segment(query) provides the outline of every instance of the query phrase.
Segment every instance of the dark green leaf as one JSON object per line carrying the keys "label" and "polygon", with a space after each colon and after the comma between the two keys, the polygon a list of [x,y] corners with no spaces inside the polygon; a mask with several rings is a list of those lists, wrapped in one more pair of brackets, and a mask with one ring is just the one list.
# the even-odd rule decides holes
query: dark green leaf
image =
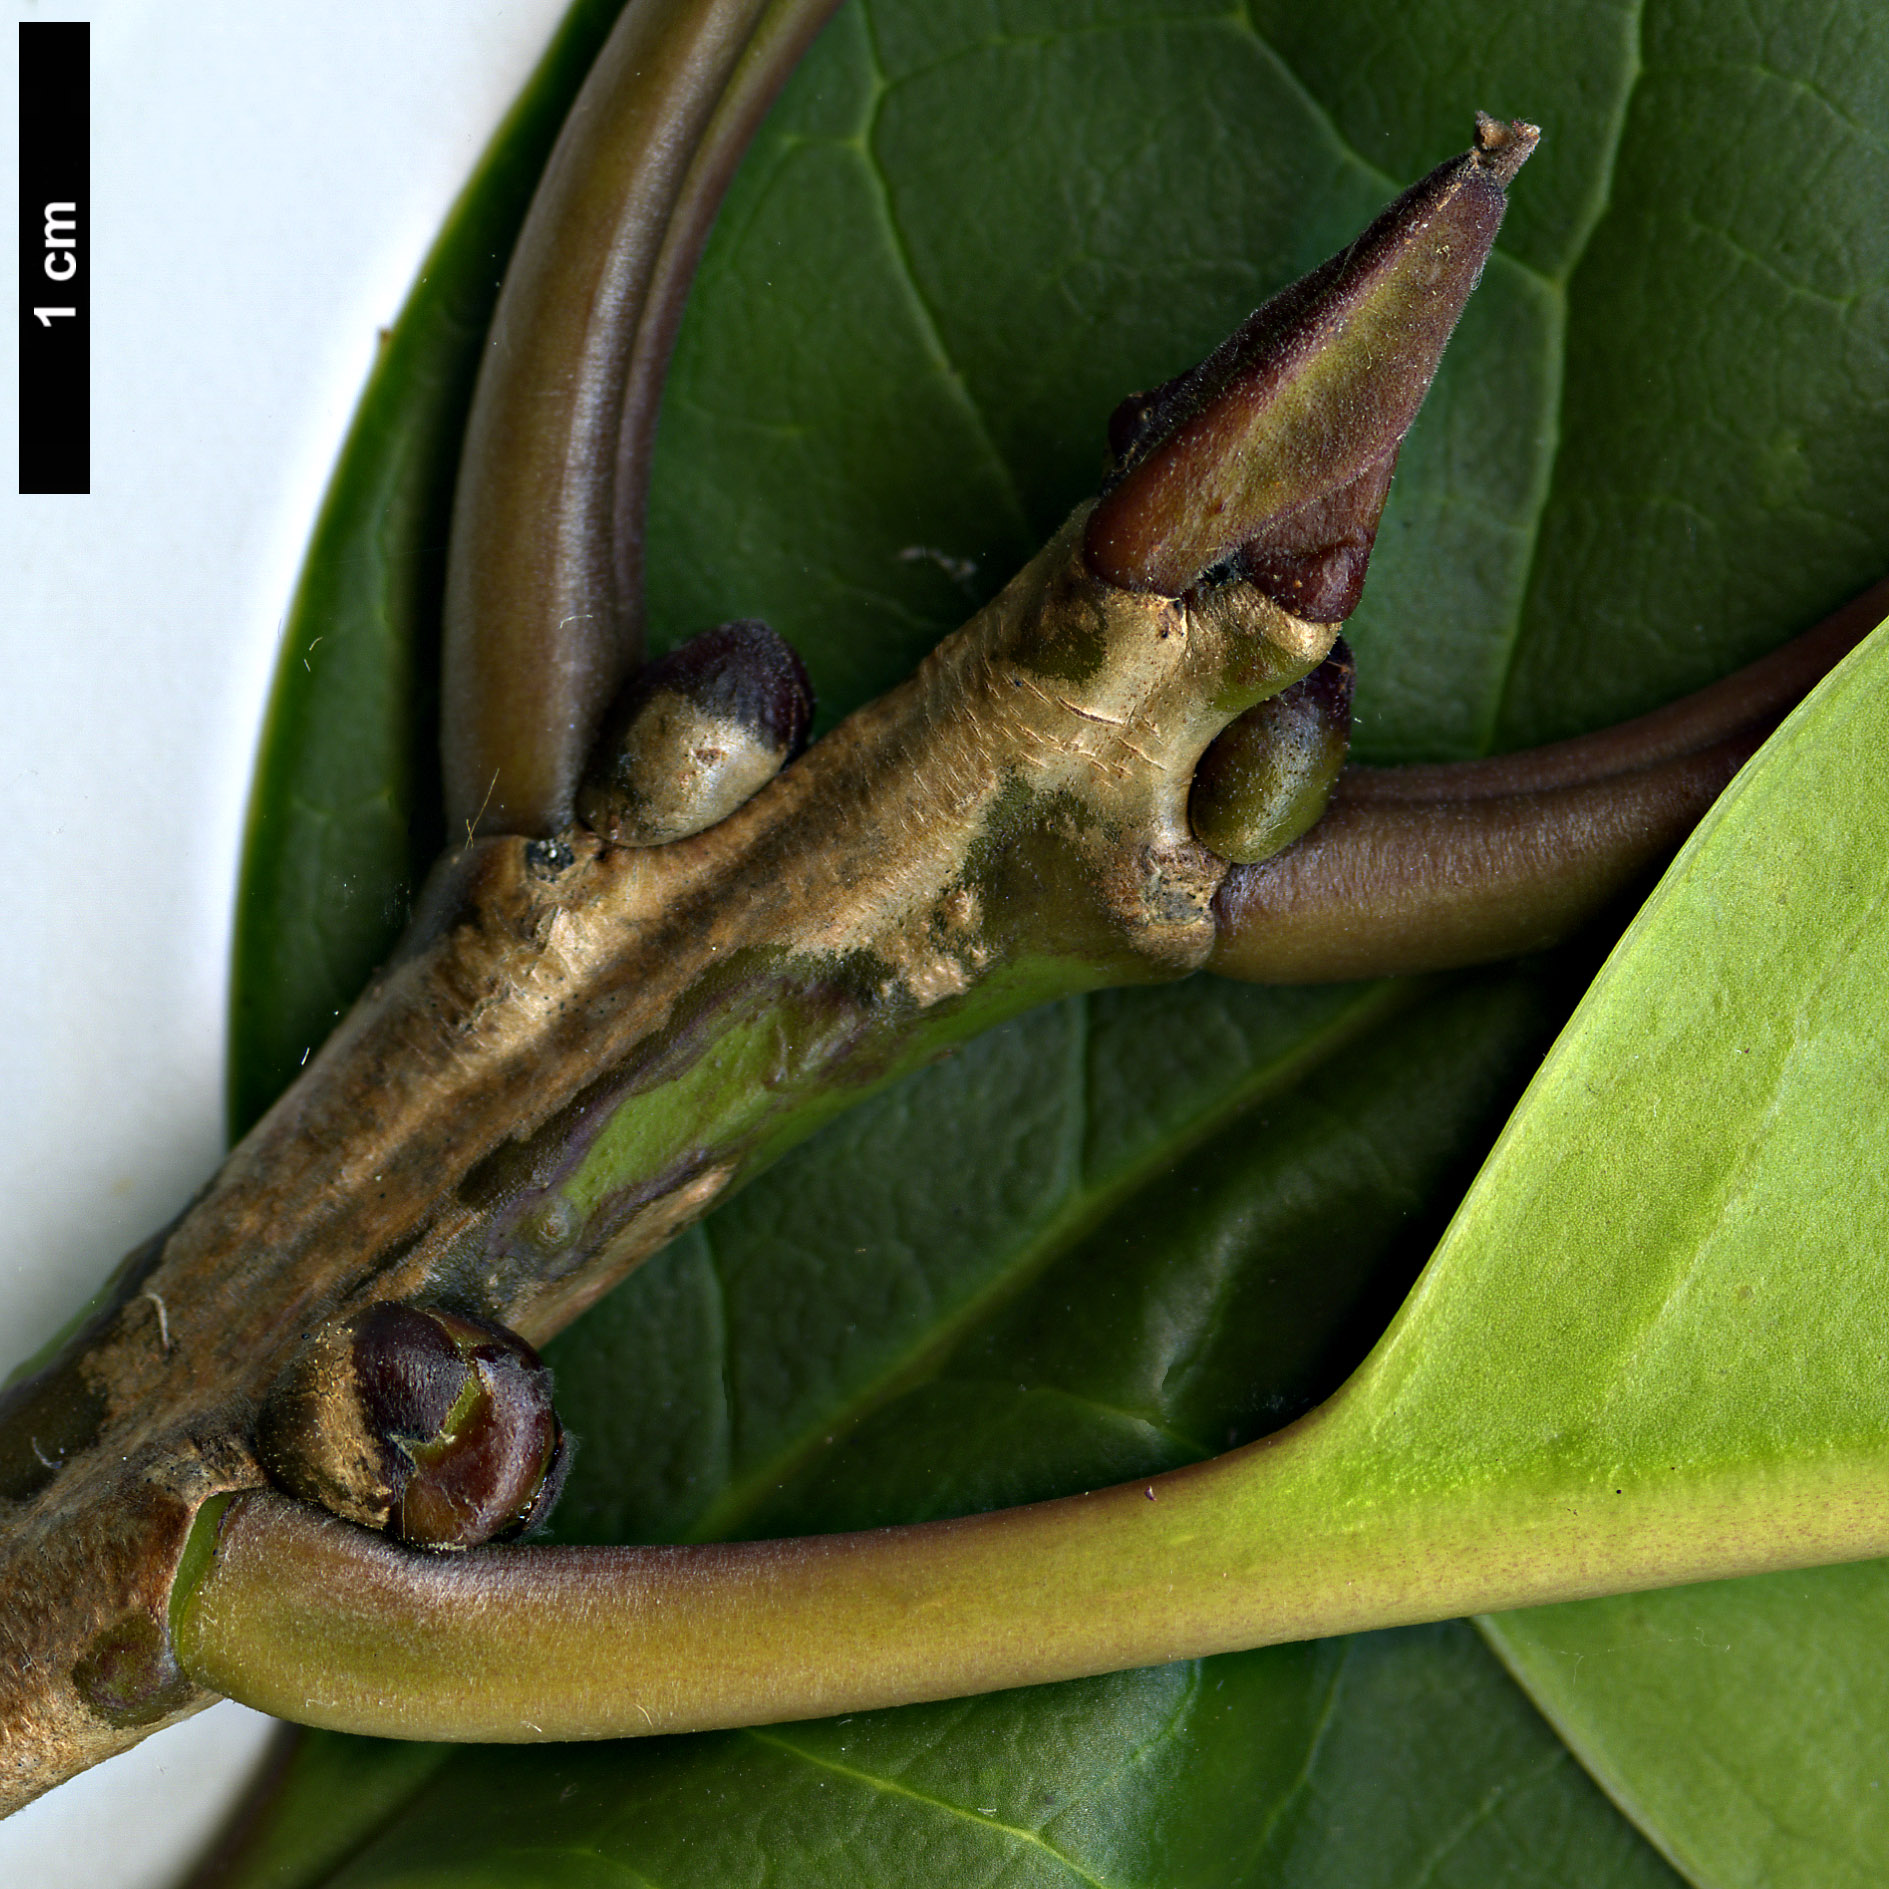
{"label": "dark green leaf", "polygon": [[[559,1748],[523,1778],[505,1754],[467,1754],[423,1791],[404,1820],[335,1880],[346,1889],[452,1889],[804,1882],[839,1889],[911,1884],[1228,1889],[1263,1884],[1302,1889],[1515,1889],[1554,1882],[1589,1889],[1677,1889],[1675,1878],[1606,1803],[1462,1625],[1256,1653],[854,1719],[612,1748]],[[1412,1741],[1409,1726],[1452,1726],[1447,1749]]]}
{"label": "dark green leaf", "polygon": [[459,447],[484,335],[517,229],[565,112],[624,0],[578,0],[452,212],[382,349],[327,491],[287,621],[251,798],[233,955],[228,1115],[233,1140],[259,1118],[391,950],[408,917],[412,893],[442,843],[436,731],[439,622],[445,547]]}
{"label": "dark green leaf", "polygon": [[[1862,0],[1720,10],[1544,5],[1506,22],[1463,4],[1210,7],[1139,0],[883,0],[843,14],[791,90],[735,188],[677,351],[652,506],[652,617],[660,646],[734,614],[763,614],[807,652],[830,721],[904,673],[1094,482],[1109,407],[1195,359],[1257,300],[1339,244],[1396,188],[1465,141],[1472,107],[1535,117],[1547,132],[1499,250],[1406,453],[1359,619],[1361,747],[1372,758],[1476,752],[1592,724],[1669,697],[1779,640],[1889,564],[1889,487],[1873,447],[1889,397],[1882,238],[1889,46]],[[577,1536],[747,1532],[949,1512],[1124,1476],[1214,1450],[1302,1408],[1355,1360],[1440,1227],[1560,1000],[1508,976],[1429,993],[1260,994],[1213,987],[1089,1000],[1024,1021],[828,1132],[651,1266],[560,1349],[564,1398],[587,1442],[561,1526]],[[1653,1883],[1663,1870],[1578,1779],[1459,1629],[1234,1659],[841,1725],[625,1748],[455,1757],[349,1881],[1084,1880],[1217,1883]],[[358,980],[379,942],[330,946],[288,882],[290,807],[390,806],[358,864],[356,909],[401,908],[412,747],[410,644],[362,643],[363,668],[308,712],[309,748],[282,739],[260,780],[244,922],[258,1100]],[[1853,1734],[1731,1746],[1786,1685],[1759,1660],[1743,1692],[1668,1661],[1655,1732],[1710,1710],[1724,1762],[1780,1820],[1864,1788]],[[1646,1688],[1623,1687],[1613,1784],[1659,1829],[1693,1778],[1635,1793]],[[464,338],[442,333],[385,384],[389,415],[422,414]],[[353,777],[338,746],[362,714],[395,731]],[[395,574],[422,560],[412,510],[384,518]],[[1582,1696],[1581,1750],[1607,1747],[1608,1701]],[[319,542],[306,594],[358,543]],[[1859,1617],[1831,1584],[1832,1645]],[[399,574],[360,607],[391,617]]]}
{"label": "dark green leaf", "polygon": [[255,1787],[237,1825],[191,1884],[191,1889],[237,1889],[240,1884],[269,1885],[269,1889],[296,1889],[326,1881],[401,1813],[430,1776],[452,1755],[449,1747],[315,1733],[284,1727],[261,1784]]}

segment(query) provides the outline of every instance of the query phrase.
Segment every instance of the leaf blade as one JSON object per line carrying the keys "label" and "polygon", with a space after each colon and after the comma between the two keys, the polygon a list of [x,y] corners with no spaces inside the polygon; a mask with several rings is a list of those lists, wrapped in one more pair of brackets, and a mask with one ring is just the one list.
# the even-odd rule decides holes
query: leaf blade
{"label": "leaf blade", "polygon": [[236,911],[227,1081],[230,1139],[238,1139],[275,1100],[400,937],[418,884],[442,843],[436,733],[439,613],[458,445],[503,265],[563,116],[623,0],[578,0],[457,201],[382,346],[330,482],[290,607],[251,791]]}
{"label": "leaf blade", "polygon": [[[960,558],[975,554],[972,588],[1000,577],[1019,511],[1052,513],[1088,483],[1080,425],[1067,417],[1171,370],[1277,282],[1341,239],[1375,200],[1376,165],[1356,156],[1379,140],[1419,170],[1433,155],[1425,117],[1464,103],[1445,99],[1466,73],[1478,83],[1546,85],[1568,104],[1549,131],[1583,147],[1575,187],[1550,191],[1539,214],[1524,209],[1483,292],[1485,358],[1519,325],[1529,336],[1481,374],[1448,368],[1431,412],[1413,435],[1364,624],[1381,691],[1367,703],[1366,745],[1376,758],[1471,751],[1486,741],[1507,688],[1512,706],[1501,711],[1513,733],[1523,684],[1504,681],[1530,563],[1517,554],[1564,469],[1553,428],[1577,420],[1596,390],[1624,402],[1631,393],[1606,364],[1583,378],[1562,379],[1555,301],[1532,271],[1565,272],[1581,257],[1585,221],[1607,202],[1610,119],[1633,86],[1627,15],[1607,14],[1590,42],[1581,37],[1578,8],[1531,21],[1548,46],[1581,53],[1542,59],[1534,67],[1444,8],[1422,21],[1450,47],[1450,56],[1418,59],[1417,106],[1388,116],[1371,77],[1398,48],[1433,44],[1363,8],[1319,24],[1338,49],[1366,34],[1372,53],[1355,76],[1336,53],[1319,69],[1310,44],[1287,44],[1291,21],[1267,15],[1268,95],[1284,128],[1272,173],[1249,156],[1254,221],[1218,202],[1176,238],[1157,223],[1151,248],[1076,304],[1076,338],[1008,366],[981,338],[1027,302],[1041,334],[1054,326],[1056,267],[1081,260],[1089,229],[1077,211],[1054,214],[1055,172],[1030,172],[1060,141],[1040,128],[1005,154],[1031,182],[1006,193],[1031,233],[1027,267],[1001,255],[977,257],[958,210],[965,158],[925,135],[920,93],[948,100],[951,49],[991,42],[969,93],[1031,101],[1013,75],[1000,87],[1010,39],[1112,34],[1144,51],[1171,30],[1212,46],[1222,64],[1240,32],[1202,19],[1200,8],[929,9],[901,24],[884,6],[873,12],[879,42],[828,57],[826,77],[803,88],[762,150],[705,271],[702,304],[684,337],[663,448],[688,482],[668,503],[666,543],[655,586],[672,637],[690,633],[717,616],[757,609],[811,644],[830,707],[845,707],[897,675],[936,633],[964,613]],[[830,298],[831,272],[807,267],[793,293],[802,308],[780,337],[825,365],[812,389],[795,386],[791,350],[750,346],[782,305],[755,292],[778,266],[793,217],[780,221],[771,199],[799,186],[793,165],[829,164],[840,196],[852,193],[854,227],[883,232],[888,204],[907,232],[891,282],[850,297],[905,323],[903,365],[868,355],[848,411],[844,345],[836,347],[805,310]],[[1554,641],[1548,602],[1527,619],[1515,673],[1534,691],[1527,699],[1561,706],[1611,661],[1610,686],[1641,673],[1618,639],[1609,658]],[[1140,273],[1202,329],[1197,338],[1111,316],[1121,294],[1109,285]],[[1553,608],[1578,640],[1592,561],[1558,587]],[[875,507],[857,529],[821,515],[834,499],[865,486]],[[1142,100],[1081,98],[1102,128],[1133,123]],[[1826,545],[1794,578],[1802,595],[1832,584],[1837,563]],[[993,447],[985,413],[1025,409],[1040,416]],[[880,434],[903,439],[909,458],[890,475],[873,457]],[[732,357],[746,362],[748,401],[715,392]],[[1216,141],[1240,135],[1242,114],[1223,103],[1207,122]],[[1074,138],[1081,169],[1108,156],[1107,138]],[[1141,79],[1147,59],[1117,58],[1114,84]],[[1065,1449],[1100,1447],[1094,1426],[1062,1433]],[[1619,224],[1600,217],[1593,245],[1604,261]],[[1735,522],[1748,496],[1732,479],[1721,493]],[[1861,535],[1880,548],[1882,522],[1864,506]],[[1115,1438],[1130,1451],[1159,1441],[1146,1429]],[[1207,98],[1226,98],[1216,70],[1193,88]],[[969,97],[966,117],[988,125],[989,98]],[[697,1292],[695,1314],[706,1317],[725,1296]],[[874,612],[890,611],[893,637],[874,635]],[[1390,631],[1393,614],[1416,615],[1422,628]],[[919,397],[907,384],[920,369],[936,383]],[[1227,254],[1278,258],[1228,269]],[[1710,643],[1713,667],[1731,667],[1733,654]],[[1493,518],[1477,505],[1490,489],[1501,495]],[[963,281],[963,307],[950,306],[949,281]],[[721,570],[739,577],[737,590],[717,590]],[[1767,619],[1773,632],[1811,612]],[[1502,101],[1549,118],[1525,97]]]}

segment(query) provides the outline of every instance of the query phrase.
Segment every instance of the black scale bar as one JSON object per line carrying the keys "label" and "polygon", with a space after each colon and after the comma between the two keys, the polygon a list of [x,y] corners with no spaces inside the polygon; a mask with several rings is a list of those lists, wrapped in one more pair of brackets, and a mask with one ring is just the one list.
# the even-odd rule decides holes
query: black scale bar
{"label": "black scale bar", "polygon": [[88,494],[90,480],[89,26],[84,23],[22,22],[19,33],[19,493]]}

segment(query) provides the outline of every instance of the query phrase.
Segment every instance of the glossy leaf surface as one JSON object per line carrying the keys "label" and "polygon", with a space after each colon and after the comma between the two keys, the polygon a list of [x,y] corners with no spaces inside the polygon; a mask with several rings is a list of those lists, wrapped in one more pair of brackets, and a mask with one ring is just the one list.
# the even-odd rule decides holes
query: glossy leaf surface
{"label": "glossy leaf surface", "polygon": [[252,793],[235,938],[228,1112],[233,1139],[247,1130],[289,1081],[401,935],[416,886],[442,844],[437,736],[439,639],[446,526],[479,351],[514,238],[563,117],[624,0],[578,0],[453,210],[381,351],[331,480],[287,620]]}
{"label": "glossy leaf surface", "polygon": [[[564,1413],[586,1444],[556,1531],[566,1538],[653,1538],[844,1526],[959,1512],[1172,1466],[1289,1418],[1342,1377],[1435,1238],[1433,1208],[1493,1127],[1543,1039],[1554,997],[1541,978],[1507,973],[1434,989],[1272,993],[1209,982],[1064,1004],[992,1034],[897,1094],[854,1112],[652,1263],[554,1350]],[[623,1869],[660,1881],[690,1854],[698,1881],[737,1881],[762,1851],[813,1880],[919,1879],[945,1841],[965,1879],[1165,1881],[1187,1851],[1192,1881],[1413,1883],[1440,1851],[1464,1881],[1663,1883],[1665,1870],[1577,1775],[1472,1638],[1454,1629],[1189,1664],[959,1706],[865,1715],[839,1725],[614,1747],[455,1754],[388,1831],[365,1846],[340,1881],[555,1880]],[[340,1740],[319,1738],[281,1815],[304,1815]],[[1447,1756],[1407,1736],[1412,1714],[1462,1726]],[[1391,1823],[1327,1806],[1385,1793],[1403,1807]],[[714,1809],[753,1791],[754,1821]],[[506,1836],[468,1810],[501,1802]],[[1563,1859],[1539,1876],[1535,1837]]]}
{"label": "glossy leaf surface", "polygon": [[[344,1885],[462,1885],[805,1881],[847,1888],[923,1882],[1049,1886],[1145,1883],[1168,1889],[1226,1889],[1258,1883],[1341,1889],[1503,1889],[1553,1880],[1595,1889],[1673,1889],[1674,1877],[1616,1815],[1460,1624],[1253,1654],[889,1714],[649,1744],[626,1763],[608,1748],[564,1748],[523,1787],[501,1753],[468,1754],[423,1793],[401,1824],[334,1880]],[[1462,1725],[1465,1735],[1443,1754],[1417,1756],[1397,1731],[1414,1718]],[[1237,1817],[1200,1811],[1237,1797]]]}
{"label": "glossy leaf surface", "polygon": [[[1359,618],[1361,750],[1375,760],[1478,752],[1583,727],[1673,696],[1806,623],[1889,564],[1889,498],[1866,443],[1888,397],[1880,220],[1888,54],[1862,5],[1749,10],[1538,8],[1510,35],[1463,6],[1218,9],[1131,1],[919,6],[847,11],[797,80],[737,185],[684,331],[664,422],[652,519],[652,624],[669,641],[736,614],[763,614],[807,653],[829,721],[899,676],[1093,486],[1109,407],[1186,364],[1463,137],[1472,106],[1534,117],[1548,134],[1400,470]],[[1556,984],[1504,976],[1432,993],[1266,994],[1214,986],[1091,1000],[1027,1020],[828,1132],[646,1270],[559,1349],[568,1414],[587,1442],[560,1525],[586,1538],[761,1532],[958,1511],[1163,1467],[1283,1421],[1354,1363],[1423,1257],[1565,1000]],[[1219,1861],[1198,1881],[1579,1883],[1670,1879],[1565,1765],[1461,1629],[1256,1656],[837,1727],[616,1750],[460,1755],[348,1873],[349,1881],[654,1879],[741,1880],[764,1858],[782,1881],[921,1880],[927,1794],[968,1812],[965,1879],[1147,1881],[1161,1831]],[[1576,1745],[1659,1831],[1688,1790],[1634,1791],[1646,1696],[1680,1726],[1693,1687],[1728,1728],[1763,1714],[1786,1726],[1745,1773],[1776,1824],[1800,1801],[1782,1758],[1820,1770],[1832,1800],[1867,1786],[1821,1716],[1783,1717],[1774,1669],[1727,1693],[1719,1652],[1677,1658],[1617,1716],[1585,1690]],[[1329,1717],[1306,1716],[1317,1661],[1404,1678],[1337,1690]],[[411,764],[394,746],[355,783],[371,799]],[[1145,1750],[1175,1795],[1124,1785]],[[1819,1575],[1840,1636],[1854,1584]],[[306,1003],[311,980],[291,963],[273,1001]],[[264,779],[261,804],[300,792],[287,767]],[[471,1804],[535,1846],[504,1851]]]}

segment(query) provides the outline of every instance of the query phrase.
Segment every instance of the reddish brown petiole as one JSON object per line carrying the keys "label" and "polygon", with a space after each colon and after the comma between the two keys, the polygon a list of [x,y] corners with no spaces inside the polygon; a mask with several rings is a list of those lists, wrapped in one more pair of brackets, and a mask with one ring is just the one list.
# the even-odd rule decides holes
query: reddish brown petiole
{"label": "reddish brown petiole", "polygon": [[1666,859],[1788,710],[1889,612],[1887,579],[1784,648],[1682,701],[1597,734],[1470,763],[1345,770],[1324,818],[1300,842],[1261,864],[1232,868],[1214,901],[1221,929],[1209,968],[1253,982],[1302,983],[1419,972],[1503,958],[1550,945],[1648,877]]}

